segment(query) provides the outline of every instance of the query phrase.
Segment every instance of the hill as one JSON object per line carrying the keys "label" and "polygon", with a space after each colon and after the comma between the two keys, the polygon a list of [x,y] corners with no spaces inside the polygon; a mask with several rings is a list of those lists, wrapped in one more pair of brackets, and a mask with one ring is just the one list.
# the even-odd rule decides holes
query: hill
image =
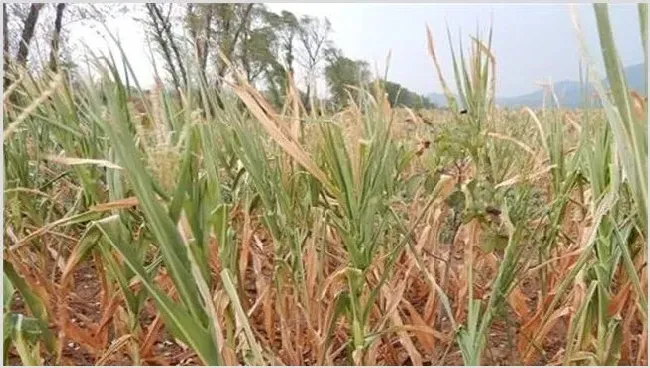
{"label": "hill", "polygon": [[[566,80],[554,83],[553,88],[559,100],[560,106],[567,108],[576,108],[582,106],[583,98],[584,88],[579,81],[574,81]],[[497,97],[496,102],[498,105],[506,107],[521,107],[525,106],[532,107],[541,107],[543,102],[544,92],[541,88],[531,93],[512,97]],[[629,87],[642,95],[647,96],[646,80],[645,75],[644,65],[642,63],[626,67],[624,71]],[[427,96],[429,100],[438,106],[446,106],[447,103],[444,95],[439,93],[433,93]],[[589,95],[593,95],[593,88],[589,88]],[[547,106],[550,106],[551,101],[547,99]],[[608,86],[608,81],[604,80],[605,85]]]}

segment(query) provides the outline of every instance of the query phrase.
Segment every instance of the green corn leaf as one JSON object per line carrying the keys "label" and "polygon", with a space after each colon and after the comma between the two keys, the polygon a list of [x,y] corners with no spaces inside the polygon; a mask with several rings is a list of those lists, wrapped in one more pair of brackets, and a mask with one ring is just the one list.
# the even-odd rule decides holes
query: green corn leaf
{"label": "green corn leaf", "polygon": [[128,245],[124,244],[116,243],[109,229],[103,223],[99,227],[112,248],[118,251],[126,263],[142,282],[144,286],[155,301],[157,306],[167,325],[175,334],[180,339],[193,348],[204,362],[209,365],[221,365],[222,360],[216,346],[216,342],[212,339],[210,334],[201,322],[194,317],[182,306],[174,302],[156,286],[152,283],[147,273],[138,260],[133,251]]}
{"label": "green corn leaf", "polygon": [[37,321],[43,334],[45,345],[49,352],[52,353],[55,351],[56,342],[55,337],[48,329],[49,319],[44,303],[31,289],[22,277],[20,277],[14,269],[11,263],[3,259],[3,264],[4,276],[8,278],[11,282],[11,283],[23,298],[31,313]]}

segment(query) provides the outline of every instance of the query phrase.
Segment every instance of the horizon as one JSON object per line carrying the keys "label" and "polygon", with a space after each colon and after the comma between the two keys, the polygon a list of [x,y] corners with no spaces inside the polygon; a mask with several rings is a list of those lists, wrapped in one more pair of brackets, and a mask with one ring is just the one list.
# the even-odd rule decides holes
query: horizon
{"label": "horizon", "polygon": [[[485,35],[491,20],[493,25],[493,37],[492,50],[496,58],[496,96],[500,98],[518,97],[540,90],[538,83],[572,81],[578,81],[580,57],[576,32],[570,18],[570,9],[564,4],[450,4],[288,3],[265,3],[275,14],[287,9],[298,16],[308,15],[328,18],[332,25],[331,40],[349,58],[367,61],[373,73],[384,70],[386,56],[392,51],[387,79],[423,96],[442,92],[438,78],[427,50],[425,24],[431,27],[437,52],[445,78],[453,79],[450,51],[446,33],[448,24],[452,37],[454,50],[458,54],[458,37],[462,37],[464,49],[478,28]],[[142,87],[153,85],[153,68],[142,26],[129,14],[110,20],[106,26],[119,37]],[[638,31],[638,20],[635,4],[610,4],[610,15],[621,61],[625,68],[643,62]],[[600,44],[590,3],[575,6],[593,60],[599,70],[603,71],[602,58],[596,53]],[[73,27],[72,38],[98,48],[100,37],[82,27]],[[327,88],[321,77],[317,84],[319,95]],[[387,23],[391,26],[391,32],[382,31]]]}

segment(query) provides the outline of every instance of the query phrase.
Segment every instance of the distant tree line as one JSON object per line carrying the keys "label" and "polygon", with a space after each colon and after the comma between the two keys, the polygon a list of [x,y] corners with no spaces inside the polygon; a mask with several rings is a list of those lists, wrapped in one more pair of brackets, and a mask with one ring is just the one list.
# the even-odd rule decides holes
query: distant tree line
{"label": "distant tree line", "polygon": [[394,106],[404,106],[419,109],[428,109],[436,107],[429,99],[412,91],[409,90],[398,83],[389,81],[384,82],[384,88],[388,96],[389,102]]}
{"label": "distant tree line", "polygon": [[[3,4],[4,54],[5,71],[11,63],[36,69],[48,68],[55,71],[62,67],[69,73],[79,66],[74,63],[67,43],[69,36],[66,26],[74,22],[85,22],[89,25],[96,25],[120,14],[129,14],[141,23],[156,54],[162,62],[161,68],[167,83],[176,89],[205,82],[208,87],[219,91],[224,88],[224,80],[232,77],[233,69],[222,59],[221,54],[243,73],[248,82],[260,89],[273,104],[281,106],[287,94],[288,75],[300,75],[300,94],[306,106],[317,99],[316,82],[320,77],[325,80],[330,97],[325,102],[338,108],[348,105],[350,97],[357,98],[357,91],[347,87],[368,85],[372,78],[367,62],[346,57],[330,40],[332,29],[329,19],[305,15],[301,17],[285,10],[278,14],[271,11],[263,4],[152,3],[123,5],[107,4],[100,5],[82,4]],[[419,108],[430,108],[434,105],[425,98],[391,81],[382,81],[392,105]],[[11,82],[11,73],[5,73],[4,84],[6,88]],[[44,51],[48,62],[43,62]]]}

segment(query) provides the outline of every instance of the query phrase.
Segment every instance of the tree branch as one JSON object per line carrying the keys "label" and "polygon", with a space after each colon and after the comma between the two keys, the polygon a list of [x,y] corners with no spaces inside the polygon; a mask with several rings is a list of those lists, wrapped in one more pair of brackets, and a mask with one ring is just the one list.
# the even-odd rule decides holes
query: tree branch
{"label": "tree branch", "polygon": [[170,17],[172,4],[170,4],[169,12],[167,16],[163,18],[163,15],[158,7],[154,5],[154,10],[156,15],[162,23],[162,27],[166,34],[170,44],[170,46],[177,60],[177,63],[181,73],[181,77],[185,86],[187,86],[187,75],[181,55],[179,50],[174,39],[171,29],[171,23],[169,19]]}

